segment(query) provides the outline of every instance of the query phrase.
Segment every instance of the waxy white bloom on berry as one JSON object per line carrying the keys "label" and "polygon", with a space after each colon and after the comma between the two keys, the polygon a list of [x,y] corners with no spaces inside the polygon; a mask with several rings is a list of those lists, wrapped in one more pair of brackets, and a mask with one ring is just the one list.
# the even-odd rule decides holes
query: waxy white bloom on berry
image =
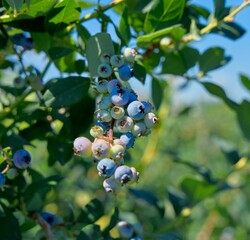
{"label": "waxy white bloom on berry", "polygon": [[144,118],[144,122],[147,128],[151,128],[155,126],[154,125],[158,122],[158,118],[156,117],[154,113],[150,112],[151,113],[147,113]]}
{"label": "waxy white bloom on berry", "polygon": [[133,118],[127,117],[129,116],[124,116],[124,117],[118,120],[116,120],[115,125],[119,132],[124,133],[130,132],[132,129],[134,125],[134,123],[132,119]]}
{"label": "waxy white bloom on berry", "polygon": [[109,142],[106,141],[102,139],[97,139],[93,142],[92,146],[92,150],[93,156],[97,158],[97,159],[101,159],[104,158],[108,156],[110,152],[110,146]]}
{"label": "waxy white bloom on berry", "polygon": [[89,157],[91,155],[91,151],[92,143],[88,138],[83,137],[79,137],[75,139],[73,144],[74,148],[73,148],[75,153],[78,155],[81,155],[83,157]]}

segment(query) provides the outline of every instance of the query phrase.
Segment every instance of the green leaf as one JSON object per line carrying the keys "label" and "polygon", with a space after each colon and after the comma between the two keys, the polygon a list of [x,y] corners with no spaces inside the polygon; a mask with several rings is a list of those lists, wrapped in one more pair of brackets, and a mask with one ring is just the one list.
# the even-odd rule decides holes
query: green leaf
{"label": "green leaf", "polygon": [[128,20],[128,9],[129,8],[125,7],[123,13],[122,13],[120,22],[119,27],[119,31],[121,35],[122,36],[126,46],[127,44],[128,46],[131,37],[130,28],[130,26]]}
{"label": "green leaf", "polygon": [[138,47],[146,47],[150,46],[154,43],[159,43],[162,38],[168,35],[174,36],[178,36],[178,38],[181,38],[186,32],[187,31],[180,26],[182,25],[173,25],[175,26],[168,27],[148,34],[137,37],[137,43]]}
{"label": "green leaf", "polygon": [[250,116],[249,112],[250,108],[250,102],[246,100],[245,100],[240,104],[239,105],[237,109],[237,116],[238,122],[243,134],[248,141],[250,141]]}
{"label": "green leaf", "polygon": [[214,0],[214,15],[216,19],[217,17],[217,20],[221,20],[224,16],[221,14],[224,12],[225,6],[225,0]]}
{"label": "green leaf", "polygon": [[186,47],[178,51],[172,52],[165,55],[165,60],[163,63],[163,72],[177,75],[182,75],[187,72],[190,68],[195,66],[199,59],[199,54],[198,50],[193,48],[187,47]]}
{"label": "green leaf", "polygon": [[194,205],[195,204],[203,200],[208,197],[209,197],[217,191],[217,186],[209,184],[208,182],[192,177],[187,176],[181,181],[180,186],[182,190],[191,201]]}
{"label": "green leaf", "polygon": [[186,196],[171,189],[170,189],[167,191],[168,197],[174,209],[176,216],[180,215],[180,214],[184,208],[189,206],[189,203],[187,198],[186,197]]}
{"label": "green leaf", "polygon": [[58,59],[55,59],[54,62],[55,66],[57,67],[59,71],[69,73],[74,73],[76,71],[75,66],[76,57],[76,53],[75,51]]}
{"label": "green leaf", "polygon": [[200,71],[202,71],[203,74],[205,74],[209,71],[214,70],[223,66],[229,62],[231,58],[229,57],[225,57],[224,53],[224,49],[219,47],[212,47],[214,48],[210,48],[203,53],[200,57],[199,61]]}
{"label": "green leaf", "polygon": [[80,75],[83,71],[84,73],[85,67],[85,61],[80,59],[76,61],[75,62],[75,68],[76,72]]}
{"label": "green leaf", "polygon": [[216,28],[212,30],[214,31],[211,32],[214,32],[226,37],[231,38],[229,39],[235,40],[241,37],[246,31],[242,27],[237,24],[233,22],[225,22],[221,24]]}
{"label": "green leaf", "polygon": [[146,71],[143,65],[137,62],[135,62],[133,67],[133,71],[134,77],[138,79],[140,82],[145,83],[146,75]]}
{"label": "green leaf", "polygon": [[22,6],[23,2],[23,0],[6,0],[6,1],[14,11],[18,11]]}
{"label": "green leaf", "polygon": [[80,222],[85,225],[87,225],[95,222],[104,215],[104,207],[102,203],[97,199],[93,199],[81,210],[80,214],[77,219]]}
{"label": "green leaf", "polygon": [[1,239],[6,240],[21,240],[22,238],[21,233],[17,219],[14,216],[7,208],[3,207],[5,211],[5,215],[4,217],[0,217],[0,227]]}
{"label": "green leaf", "polygon": [[246,89],[250,90],[250,81],[249,77],[245,76],[247,75],[241,74],[240,75],[241,82],[245,87]]}
{"label": "green leaf", "polygon": [[58,59],[71,53],[75,50],[71,48],[59,47],[52,47],[54,48],[50,48],[48,51],[49,55],[52,59],[53,60]]}
{"label": "green leaf", "polygon": [[154,0],[150,10],[147,14],[146,17],[144,25],[144,32],[146,33],[150,33],[163,28],[164,27],[168,26],[171,24],[172,25],[178,21],[181,17],[182,16],[185,4],[185,0]]}
{"label": "green leaf", "polygon": [[153,78],[152,81],[152,95],[153,103],[156,109],[157,110],[158,110],[160,106],[163,99],[163,94],[164,88],[161,83],[159,79]]}
{"label": "green leaf", "polygon": [[95,224],[91,224],[91,225],[86,226],[83,228],[82,229],[79,235],[78,235],[76,240],[94,240],[92,239],[100,240],[104,240],[104,239],[101,234],[100,226]]}
{"label": "green leaf", "polygon": [[86,48],[86,55],[88,62],[89,71],[92,77],[93,76],[98,76],[98,67],[101,62],[100,61],[100,56],[105,53],[112,55],[116,54],[115,53],[113,43],[111,38],[109,34],[105,33],[97,33],[97,34],[91,37],[88,41]]}
{"label": "green leaf", "polygon": [[63,1],[59,1],[54,7],[55,13],[53,17],[49,19],[49,22],[52,23],[57,24],[64,23],[69,24],[79,19],[80,15],[79,7],[76,1],[74,0],[61,0]]}
{"label": "green leaf", "polygon": [[110,230],[114,228],[117,224],[119,220],[119,211],[117,207],[114,210],[114,212],[110,220],[109,224],[103,231],[103,236],[106,238],[104,239],[108,239],[109,234]]}
{"label": "green leaf", "polygon": [[47,138],[47,147],[49,154],[49,160],[48,158],[49,166],[50,166],[54,165],[57,161],[58,162],[62,165],[66,164],[71,158],[73,155],[72,147],[72,143],[67,142],[59,136],[60,137],[51,137]]}
{"label": "green leaf", "polygon": [[233,150],[227,151],[222,149],[222,151],[227,160],[230,164],[235,165],[241,158],[241,157],[238,151],[237,150]]}
{"label": "green leaf", "polygon": [[208,92],[220,98],[231,108],[235,110],[237,110],[238,104],[233,101],[227,97],[227,96],[224,90],[219,86],[213,83],[209,82],[201,82],[201,84],[205,87]]}
{"label": "green leaf", "polygon": [[65,78],[61,79],[58,79],[52,82],[50,86],[46,91],[43,97],[44,101],[47,106],[56,107],[63,107],[70,106],[80,101],[88,91],[89,87],[89,79],[87,78],[77,76],[72,76],[70,77]]}
{"label": "green leaf", "polygon": [[139,199],[141,199],[148,203],[149,204],[157,209],[160,215],[163,216],[165,211],[163,207],[160,204],[159,200],[152,192],[142,189],[134,189],[130,188],[129,191],[133,196]]}
{"label": "green leaf", "polygon": [[76,27],[78,35],[78,42],[82,49],[80,50],[84,51],[85,48],[88,40],[91,36],[87,29],[80,24],[76,24]]}

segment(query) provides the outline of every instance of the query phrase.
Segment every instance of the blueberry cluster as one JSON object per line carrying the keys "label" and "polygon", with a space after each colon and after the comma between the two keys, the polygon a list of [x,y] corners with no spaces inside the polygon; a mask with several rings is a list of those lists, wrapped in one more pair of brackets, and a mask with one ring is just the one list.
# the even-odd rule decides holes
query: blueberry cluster
{"label": "blueberry cluster", "polygon": [[[18,174],[17,169],[25,169],[29,167],[31,162],[31,157],[28,151],[27,151],[23,149],[17,150],[14,154],[12,158],[10,156],[10,150],[8,147],[7,150],[3,149],[0,149],[1,154],[7,164],[7,165],[3,171],[1,172],[0,173],[0,188],[4,185],[6,181],[6,177],[9,179],[14,179]],[[14,166],[14,167],[11,166],[15,165]]]}
{"label": "blueberry cluster", "polygon": [[86,137],[79,137],[74,140],[74,150],[75,154],[85,157],[94,157],[97,163],[97,168],[99,175],[104,177],[103,187],[109,192],[114,192],[127,183],[138,182],[139,174],[135,168],[125,165],[124,161],[124,157],[128,149],[133,147],[136,138],[149,135],[153,126],[157,123],[158,119],[152,111],[153,108],[151,103],[147,101],[139,101],[136,93],[131,88],[127,82],[133,75],[133,64],[136,54],[136,50],[127,47],[124,52],[123,56],[115,55],[103,54],[100,59],[101,63],[98,67],[99,78],[95,81],[95,88],[97,92],[96,103],[96,124],[90,130],[90,134],[96,139],[92,142]]}

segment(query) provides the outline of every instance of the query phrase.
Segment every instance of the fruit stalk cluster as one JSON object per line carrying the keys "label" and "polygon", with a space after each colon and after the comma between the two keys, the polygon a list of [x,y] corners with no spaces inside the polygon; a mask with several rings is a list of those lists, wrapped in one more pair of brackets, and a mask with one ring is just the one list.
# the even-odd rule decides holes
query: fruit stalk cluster
{"label": "fruit stalk cluster", "polygon": [[107,192],[116,192],[122,186],[129,183],[137,182],[139,178],[139,174],[135,168],[126,165],[124,158],[128,149],[132,148],[136,139],[143,136],[148,136],[155,125],[159,120],[152,111],[153,107],[151,103],[147,101],[140,101],[137,94],[133,91],[128,82],[133,76],[133,66],[137,52],[130,48],[126,48],[122,56],[118,55],[102,54],[100,58],[101,63],[98,67],[98,77],[94,83],[94,87],[97,93],[96,100],[96,123],[90,128],[90,135],[95,138],[93,142],[87,138],[82,136],[75,139],[73,144],[75,154],[87,158],[92,157],[97,164],[97,169],[100,176],[104,177],[103,186]]}

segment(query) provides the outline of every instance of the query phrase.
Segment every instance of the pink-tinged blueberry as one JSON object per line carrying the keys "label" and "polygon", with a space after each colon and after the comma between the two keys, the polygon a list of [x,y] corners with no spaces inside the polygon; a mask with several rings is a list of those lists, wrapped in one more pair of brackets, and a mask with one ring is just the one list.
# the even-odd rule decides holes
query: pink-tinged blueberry
{"label": "pink-tinged blueberry", "polygon": [[121,188],[120,185],[117,184],[117,182],[110,178],[106,179],[103,182],[103,186],[106,192],[110,192],[115,193]]}
{"label": "pink-tinged blueberry", "polygon": [[73,143],[74,149],[73,147],[75,154],[76,154],[83,157],[90,157],[92,152],[91,151],[92,143],[88,138],[84,137],[79,137],[75,139]]}
{"label": "pink-tinged blueberry", "polygon": [[92,145],[92,152],[94,157],[98,159],[100,159],[104,158],[108,156],[110,152],[110,143],[102,139],[95,139],[95,140]]}

